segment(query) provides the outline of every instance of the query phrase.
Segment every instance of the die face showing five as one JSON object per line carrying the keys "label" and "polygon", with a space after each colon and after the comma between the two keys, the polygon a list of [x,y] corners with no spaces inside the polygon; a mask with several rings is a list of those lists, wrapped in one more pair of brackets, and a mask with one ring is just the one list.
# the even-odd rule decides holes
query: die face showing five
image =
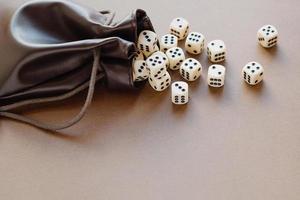
{"label": "die face showing five", "polygon": [[207,81],[209,86],[214,87],[222,87],[224,85],[225,79],[225,71],[226,71],[224,66],[215,64],[213,65],[212,65],[208,68],[208,72]]}
{"label": "die face showing five", "polygon": [[277,44],[278,36],[278,32],[276,28],[274,26],[270,25],[264,25],[263,27],[258,30],[257,35],[258,41],[263,47],[268,48],[275,46]]}
{"label": "die face showing five", "polygon": [[185,82],[181,81],[177,81],[177,82],[172,83],[171,92],[172,102],[179,105],[188,103],[189,98],[188,93],[188,84]]}
{"label": "die face showing five", "polygon": [[200,76],[202,71],[202,64],[201,66],[200,62],[193,58],[188,58],[181,64],[180,69],[180,73],[182,77],[188,81],[193,81],[197,80]]}
{"label": "die face showing five", "polygon": [[188,53],[193,54],[200,54],[203,50],[204,46],[204,42],[205,38],[201,33],[195,32],[191,32],[187,37],[185,44],[185,48]]}
{"label": "die face showing five", "polygon": [[145,30],[141,32],[138,38],[138,48],[142,51],[145,56],[150,56],[150,54],[158,50],[158,39],[156,33],[155,33],[151,31]]}
{"label": "die face showing five", "polygon": [[149,71],[148,71],[146,62],[143,60],[135,60],[132,65],[133,69],[133,81],[141,81],[146,80],[149,76]]}
{"label": "die face showing five", "polygon": [[168,58],[165,53],[161,52],[162,51],[158,51],[152,54],[152,56],[154,56],[158,55],[162,57],[165,64],[168,69],[169,65],[169,61]]}
{"label": "die face showing five", "polygon": [[162,35],[160,42],[161,51],[165,52],[169,49],[173,47],[177,47],[178,43],[178,38],[175,36],[171,34],[167,34],[163,36]]}
{"label": "die face showing five", "polygon": [[210,61],[216,63],[220,62],[224,60],[225,60],[226,54],[226,48],[225,43],[221,40],[214,40],[210,42],[209,43],[207,46],[207,54]]}
{"label": "die face showing five", "polygon": [[187,35],[189,31],[189,24],[187,20],[183,18],[179,17],[174,19],[173,19],[170,25],[170,33],[178,38],[178,40],[183,40]]}
{"label": "die face showing five", "polygon": [[180,67],[181,63],[185,60],[185,56],[183,50],[181,48],[177,47],[174,47],[170,49],[166,52],[166,57],[167,55],[169,62],[171,71],[172,70],[178,70]]}
{"label": "die face showing five", "polygon": [[247,83],[251,85],[255,85],[259,83],[263,80],[264,70],[261,64],[260,64],[256,62],[252,61],[252,62],[247,63],[244,67],[242,71],[242,75],[244,79]]}
{"label": "die face showing five", "polygon": [[155,78],[159,78],[163,76],[167,72],[166,63],[164,59],[161,55],[151,55],[146,61],[150,74],[151,75]]}
{"label": "die face showing five", "polygon": [[154,90],[158,91],[162,91],[166,89],[170,86],[171,80],[170,74],[167,71],[162,77],[156,78],[150,74],[149,78],[148,80],[150,85]]}

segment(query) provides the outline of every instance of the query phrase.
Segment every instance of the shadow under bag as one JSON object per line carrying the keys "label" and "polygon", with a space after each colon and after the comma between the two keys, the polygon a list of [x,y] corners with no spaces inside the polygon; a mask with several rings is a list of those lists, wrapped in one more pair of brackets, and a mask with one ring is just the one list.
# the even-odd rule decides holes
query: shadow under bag
{"label": "shadow under bag", "polygon": [[[136,42],[139,33],[144,30],[154,30],[150,20],[145,12],[139,9],[135,11],[119,22],[114,22],[114,14],[108,11],[98,11],[67,1],[60,1],[35,1],[27,3],[18,9],[13,16],[10,24],[11,38],[22,51],[21,59],[17,60],[16,65],[12,66],[3,66],[8,72],[0,86],[0,116],[22,121],[43,129],[57,131],[72,126],[82,118],[93,97],[95,83],[101,81],[109,88],[120,89],[138,89],[144,82],[137,85],[133,83],[131,64],[137,51]],[[31,105],[64,100],[78,93],[84,89],[88,89],[85,103],[76,117],[61,125],[52,125],[26,117],[13,111],[18,108]]]}

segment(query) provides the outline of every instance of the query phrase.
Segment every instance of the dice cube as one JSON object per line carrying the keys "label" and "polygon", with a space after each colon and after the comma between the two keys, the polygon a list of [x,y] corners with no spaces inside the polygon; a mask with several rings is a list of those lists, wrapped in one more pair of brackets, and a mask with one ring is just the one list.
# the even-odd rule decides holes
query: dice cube
{"label": "dice cube", "polygon": [[259,83],[263,80],[264,70],[262,65],[257,62],[253,61],[248,63],[244,66],[244,67],[242,71],[242,75],[245,81],[246,82],[251,85],[255,85]]}
{"label": "dice cube", "polygon": [[146,62],[143,60],[135,60],[135,62],[134,60],[132,64],[133,72],[133,81],[141,81],[146,80],[149,76],[149,71],[148,71]]}
{"label": "dice cube", "polygon": [[188,92],[188,84],[185,82],[181,81],[177,81],[177,82],[172,83],[171,91],[171,95],[172,101],[174,104],[180,105],[188,103],[189,99]]}
{"label": "dice cube", "polygon": [[173,19],[170,25],[170,33],[178,38],[178,40],[183,40],[187,35],[189,31],[189,24],[187,20],[181,17],[180,17]]}
{"label": "dice cube", "polygon": [[170,74],[167,71],[162,77],[156,78],[150,74],[149,78],[148,80],[150,85],[154,90],[158,91],[162,91],[166,89],[170,86],[171,80]]}
{"label": "dice cube", "polygon": [[221,40],[214,40],[210,42],[209,42],[207,46],[207,55],[210,61],[216,63],[220,62],[224,60],[225,60],[226,54],[226,48],[225,43]]}
{"label": "dice cube", "polygon": [[204,43],[205,37],[200,33],[196,32],[192,32],[188,34],[185,44],[185,48],[188,53],[193,54],[199,54],[203,51],[204,47]]}
{"label": "dice cube", "polygon": [[213,64],[215,65],[211,65],[208,69],[208,73],[207,80],[209,86],[214,87],[222,87],[224,85],[225,77],[225,67],[221,65]]}
{"label": "dice cube", "polygon": [[168,50],[167,49],[166,56],[167,56],[169,61],[171,71],[172,70],[178,70],[180,67],[181,63],[185,60],[185,56],[183,50],[181,48],[177,47],[174,47],[172,48]]}
{"label": "dice cube", "polygon": [[200,77],[202,70],[202,64],[201,66],[200,62],[193,58],[188,58],[181,64],[180,69],[180,73],[183,78],[188,81],[194,81]]}
{"label": "dice cube", "polygon": [[167,34],[163,36],[162,35],[160,42],[160,47],[161,51],[165,52],[169,49],[173,47],[177,47],[178,43],[178,38],[175,36],[171,34]]}
{"label": "dice cube", "polygon": [[165,53],[161,52],[162,51],[158,51],[152,54],[152,56],[154,56],[158,55],[162,57],[164,62],[165,62],[166,67],[168,68],[169,66],[169,60]]}
{"label": "dice cube", "polygon": [[158,78],[164,76],[167,71],[166,64],[165,60],[164,59],[161,55],[153,55],[148,58],[147,58],[146,62],[151,76],[155,77],[153,78]]}
{"label": "dice cube", "polygon": [[144,60],[144,56],[142,52],[139,50],[136,52],[136,54],[133,59],[133,62],[137,60]]}
{"label": "dice cube", "polygon": [[154,52],[158,50],[158,39],[157,34],[152,31],[147,30],[143,30],[139,35],[138,40],[138,48],[142,51],[145,56],[148,56]]}
{"label": "dice cube", "polygon": [[278,36],[278,32],[276,28],[274,26],[270,25],[264,25],[263,27],[258,30],[257,35],[258,41],[263,47],[268,48],[275,46],[277,44]]}

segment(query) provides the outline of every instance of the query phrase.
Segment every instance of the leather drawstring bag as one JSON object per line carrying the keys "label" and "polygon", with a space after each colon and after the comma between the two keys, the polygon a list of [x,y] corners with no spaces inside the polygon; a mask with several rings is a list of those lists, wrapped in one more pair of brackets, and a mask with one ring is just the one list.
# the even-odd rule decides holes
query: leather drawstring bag
{"label": "leather drawstring bag", "polygon": [[[27,3],[19,8],[12,17],[10,25],[11,38],[22,50],[22,55],[15,66],[0,66],[7,68],[8,73],[0,75],[3,80],[0,84],[0,116],[24,122],[46,130],[57,131],[70,127],[79,121],[84,115],[92,99],[96,82],[103,82],[108,88],[119,89],[136,89],[143,85],[143,81],[138,85],[133,82],[131,64],[137,51],[136,42],[139,33],[144,30],[150,30],[154,31],[150,19],[144,11],[139,9],[135,11],[122,20],[115,22],[113,13],[109,11],[99,11],[85,7],[72,2],[60,0],[36,1]],[[85,89],[88,90],[85,102],[79,113],[75,117],[60,125],[48,124],[15,112],[17,108],[44,103],[60,101],[67,99]]]}

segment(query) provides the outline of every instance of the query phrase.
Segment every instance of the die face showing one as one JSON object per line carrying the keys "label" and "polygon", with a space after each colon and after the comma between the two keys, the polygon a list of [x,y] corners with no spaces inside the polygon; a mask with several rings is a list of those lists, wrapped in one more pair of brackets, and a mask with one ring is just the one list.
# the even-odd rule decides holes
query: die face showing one
{"label": "die face showing one", "polygon": [[145,56],[151,56],[149,55],[157,50],[158,50],[158,41],[157,34],[153,32],[148,30],[145,30],[141,32],[138,38],[138,48],[142,51]]}
{"label": "die face showing one", "polygon": [[224,85],[225,77],[225,67],[221,65],[218,65],[214,64],[209,67],[208,72],[207,81],[209,86],[214,87],[222,87]]}
{"label": "die face showing one", "polygon": [[172,102],[179,105],[188,103],[189,98],[188,93],[188,84],[185,82],[181,81],[177,81],[177,82],[172,83],[171,92]]}
{"label": "die face showing one", "polygon": [[148,80],[150,85],[154,90],[158,91],[162,91],[166,89],[170,86],[171,80],[170,74],[167,72],[164,74],[165,75],[159,78],[156,78],[150,74],[149,78]]}
{"label": "die face showing one", "polygon": [[146,80],[149,76],[149,70],[148,72],[146,61],[142,60],[135,60],[137,61],[133,61],[132,68],[133,66],[133,80],[136,81],[141,81]]}
{"label": "die face showing one", "polygon": [[224,60],[225,60],[226,54],[226,48],[225,43],[221,40],[214,40],[210,42],[209,43],[207,46],[207,54],[210,61],[216,63],[220,62]]}
{"label": "die face showing one", "polygon": [[203,50],[204,46],[204,42],[205,38],[201,33],[195,32],[191,32],[187,37],[185,44],[185,48],[188,53],[195,54],[200,54]]}
{"label": "die face showing one", "polygon": [[170,25],[170,33],[178,38],[178,40],[183,40],[187,35],[189,31],[189,24],[187,20],[183,18],[179,17],[174,19],[173,19]]}
{"label": "die face showing one", "polygon": [[181,48],[177,47],[174,47],[170,49],[166,52],[166,56],[167,56],[169,60],[170,68],[172,70],[178,70],[180,67],[181,63],[185,60],[185,56],[183,50]]}
{"label": "die face showing one", "polygon": [[268,48],[275,46],[277,44],[278,36],[278,32],[276,28],[274,26],[270,25],[264,25],[263,27],[258,30],[257,35],[258,41],[263,47]]}
{"label": "die face showing one", "polygon": [[182,77],[188,81],[194,81],[200,77],[202,70],[202,64],[201,66],[200,62],[193,58],[188,58],[181,64],[180,69],[180,73]]}
{"label": "die face showing one", "polygon": [[150,74],[151,75],[155,78],[158,78],[164,76],[165,73],[167,72],[166,63],[164,59],[161,55],[151,55],[146,61]]}
{"label": "die face showing one", "polygon": [[165,52],[169,49],[175,47],[177,47],[178,43],[178,38],[175,36],[171,34],[167,34],[163,36],[162,35],[160,42],[160,47],[161,51]]}
{"label": "die face showing one", "polygon": [[254,61],[247,63],[244,67],[242,71],[242,74],[244,79],[247,83],[251,85],[255,85],[259,83],[263,80],[264,70],[261,64],[258,63]]}
{"label": "die face showing one", "polygon": [[153,52],[152,56],[159,55],[162,57],[163,57],[163,59],[167,68],[169,67],[169,60],[165,53],[161,52],[162,51],[158,51],[154,53]]}

